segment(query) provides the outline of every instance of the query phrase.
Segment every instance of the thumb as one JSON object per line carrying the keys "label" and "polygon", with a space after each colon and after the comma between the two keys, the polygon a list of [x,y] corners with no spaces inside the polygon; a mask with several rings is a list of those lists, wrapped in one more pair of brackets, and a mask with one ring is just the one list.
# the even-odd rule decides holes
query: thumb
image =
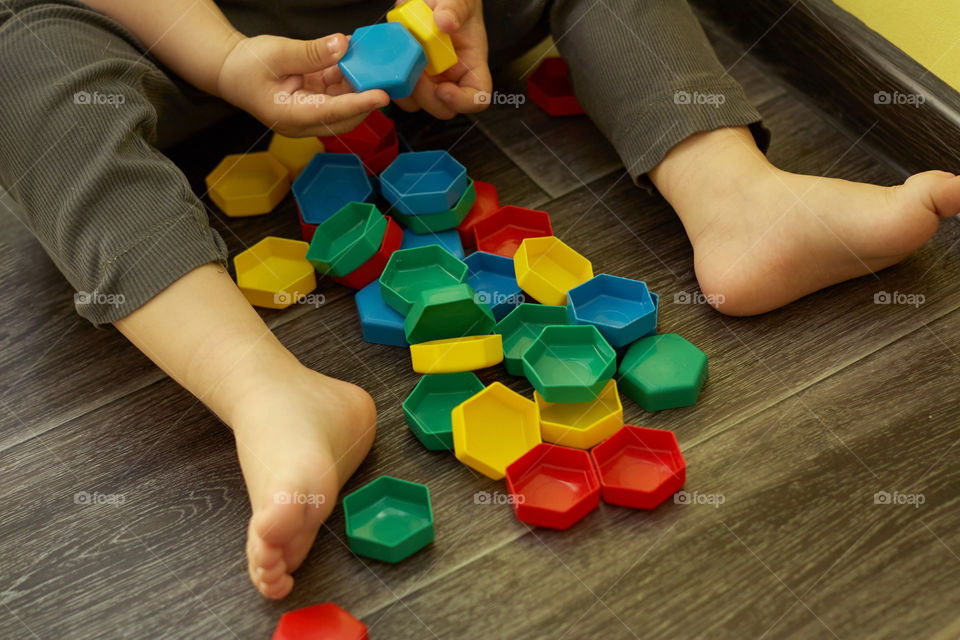
{"label": "thumb", "polygon": [[455,32],[461,28],[471,16],[473,4],[465,0],[437,0],[434,12],[434,20],[442,32],[451,33]]}
{"label": "thumb", "polygon": [[347,49],[347,38],[342,34],[334,34],[326,37],[312,40],[300,40],[285,38],[278,38],[279,45],[272,54],[268,62],[271,69],[279,76],[295,74],[305,74],[315,72],[333,66],[340,60]]}

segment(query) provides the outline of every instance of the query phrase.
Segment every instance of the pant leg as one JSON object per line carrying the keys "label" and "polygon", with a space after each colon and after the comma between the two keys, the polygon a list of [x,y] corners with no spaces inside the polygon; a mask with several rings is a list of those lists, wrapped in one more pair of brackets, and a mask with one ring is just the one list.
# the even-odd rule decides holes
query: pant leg
{"label": "pant leg", "polygon": [[749,126],[760,148],[765,151],[769,143],[769,132],[762,126],[760,113],[749,104],[742,88],[722,67],[702,29],[685,0],[556,0],[551,12],[551,28],[557,47],[569,65],[572,83],[579,101],[587,113],[616,148],[631,176],[635,181],[659,163],[670,149],[693,134],[728,126]]}
{"label": "pant leg", "polygon": [[181,88],[144,54],[139,44],[115,22],[81,4],[71,1],[7,0],[0,11],[0,166],[0,184],[23,209],[23,219],[79,295],[75,297],[78,313],[95,324],[110,323],[127,315],[193,268],[214,261],[226,261],[226,248],[220,236],[210,228],[204,206],[194,194],[182,172],[154,146],[167,124],[178,119],[173,112],[191,107]]}

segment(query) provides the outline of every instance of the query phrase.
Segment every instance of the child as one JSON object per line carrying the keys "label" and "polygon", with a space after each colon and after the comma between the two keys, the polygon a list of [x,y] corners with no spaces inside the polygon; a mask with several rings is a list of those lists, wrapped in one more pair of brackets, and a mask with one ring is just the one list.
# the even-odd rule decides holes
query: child
{"label": "child", "polygon": [[[207,405],[233,429],[253,512],[248,531],[247,552],[250,578],[265,597],[282,598],[293,588],[292,573],[305,558],[341,487],[370,449],[377,416],[371,397],[357,387],[306,369],[281,345],[242,296],[223,267],[225,248],[183,175],[157,150],[223,115],[226,103],[248,111],[271,129],[287,136],[329,135],[347,131],[389,100],[383,91],[351,92],[335,65],[348,47],[343,31],[378,21],[387,8],[371,2],[342,8],[343,0],[223,1],[220,9],[210,0],[4,0],[0,14],[0,184],[21,204],[27,223],[76,290],[98,294],[78,298],[78,312],[96,325],[112,323],[154,362]],[[534,41],[547,20],[570,68],[580,103],[618,150],[633,179],[647,175],[680,216],[694,249],[697,276],[704,294],[722,294],[721,312],[737,315],[761,314],[828,285],[884,268],[905,258],[935,233],[940,218],[960,211],[960,178],[937,170],[911,177],[903,186],[888,188],[786,173],[770,165],[762,152],[768,135],[739,87],[723,70],[684,0],[496,1],[485,7],[498,53]],[[487,37],[480,0],[431,0],[437,25],[451,36],[461,62],[438,78],[422,77],[412,97],[397,102],[405,110],[423,109],[441,119],[482,109],[488,102],[475,97],[491,90]],[[281,491],[325,495],[323,504],[284,504],[272,498]],[[278,92],[324,93],[324,100],[274,100]]]}

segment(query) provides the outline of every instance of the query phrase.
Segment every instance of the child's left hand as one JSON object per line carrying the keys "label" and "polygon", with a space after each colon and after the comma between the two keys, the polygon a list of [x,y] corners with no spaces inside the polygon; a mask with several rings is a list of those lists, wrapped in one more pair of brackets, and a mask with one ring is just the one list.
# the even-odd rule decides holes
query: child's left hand
{"label": "child's left hand", "polygon": [[395,102],[406,111],[415,111],[422,108],[436,118],[449,119],[460,113],[480,112],[488,106],[492,83],[487,61],[488,47],[480,0],[426,0],[434,9],[434,19],[441,30],[449,34],[459,60],[455,65],[443,73],[435,76],[422,74],[411,96]]}

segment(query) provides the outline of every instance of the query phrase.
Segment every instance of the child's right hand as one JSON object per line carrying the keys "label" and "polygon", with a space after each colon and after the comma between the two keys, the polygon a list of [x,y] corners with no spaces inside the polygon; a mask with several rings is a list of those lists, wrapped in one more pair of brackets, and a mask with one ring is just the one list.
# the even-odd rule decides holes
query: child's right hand
{"label": "child's right hand", "polygon": [[241,39],[224,59],[217,78],[218,94],[232,104],[247,111],[270,129],[290,137],[327,136],[352,130],[372,111],[390,103],[387,94],[381,89],[355,93],[346,82],[336,64],[347,50],[348,40],[342,33],[308,41],[265,35]]}

